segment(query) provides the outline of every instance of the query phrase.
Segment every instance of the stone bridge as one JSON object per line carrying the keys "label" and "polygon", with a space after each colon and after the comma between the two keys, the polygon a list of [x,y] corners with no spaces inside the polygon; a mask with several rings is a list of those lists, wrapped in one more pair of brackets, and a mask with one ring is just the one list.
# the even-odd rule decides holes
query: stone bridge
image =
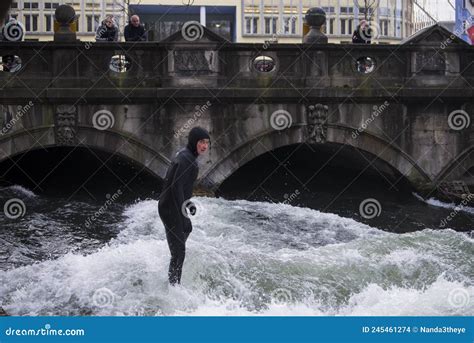
{"label": "stone bridge", "polygon": [[474,49],[440,26],[436,25],[422,31],[400,45],[318,44],[247,44],[231,43],[203,28],[201,39],[191,40],[178,32],[162,42],[119,43],[61,42],[0,42],[0,48],[4,69],[0,74],[0,162],[31,150],[60,146],[83,147],[112,152],[135,162],[162,179],[173,155],[185,143],[188,129],[196,124],[209,129],[212,137],[211,151],[202,161],[199,179],[202,186],[213,190],[240,167],[264,153],[295,144],[351,146],[367,153],[371,160],[403,176],[417,189],[431,188],[441,180],[462,180],[472,186],[474,169]]}

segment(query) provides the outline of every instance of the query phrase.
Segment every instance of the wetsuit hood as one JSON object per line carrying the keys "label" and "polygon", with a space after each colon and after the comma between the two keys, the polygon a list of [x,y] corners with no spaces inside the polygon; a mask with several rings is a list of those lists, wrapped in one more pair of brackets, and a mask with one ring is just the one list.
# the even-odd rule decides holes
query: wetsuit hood
{"label": "wetsuit hood", "polygon": [[192,152],[194,156],[198,157],[197,146],[197,142],[202,139],[210,139],[210,137],[208,131],[203,128],[199,127],[194,127],[189,133],[188,137],[188,141],[187,148]]}

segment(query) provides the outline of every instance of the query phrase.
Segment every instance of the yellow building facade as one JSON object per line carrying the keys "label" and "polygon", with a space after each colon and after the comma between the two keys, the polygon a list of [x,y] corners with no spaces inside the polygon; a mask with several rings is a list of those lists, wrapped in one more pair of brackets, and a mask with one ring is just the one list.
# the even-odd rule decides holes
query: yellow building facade
{"label": "yellow building facade", "polygon": [[352,34],[360,20],[367,17],[371,18],[376,38],[372,41],[382,44],[397,43],[414,33],[415,21],[413,0],[373,0],[374,6],[367,9],[363,0],[196,0],[163,0],[158,3],[156,0],[78,0],[72,1],[16,0],[10,14],[24,24],[27,33],[25,39],[44,40],[52,40],[54,24],[54,9],[64,3],[74,6],[78,17],[76,28],[78,36],[81,40],[94,40],[97,27],[105,15],[113,15],[122,33],[130,12],[138,14],[149,32],[149,39],[156,41],[163,39],[179,29],[186,21],[197,21],[208,28],[234,42],[263,43],[267,41],[283,43],[298,43],[302,42],[304,17],[307,10],[312,7],[320,7],[325,10],[327,18],[326,24],[323,28],[331,43],[350,42]]}

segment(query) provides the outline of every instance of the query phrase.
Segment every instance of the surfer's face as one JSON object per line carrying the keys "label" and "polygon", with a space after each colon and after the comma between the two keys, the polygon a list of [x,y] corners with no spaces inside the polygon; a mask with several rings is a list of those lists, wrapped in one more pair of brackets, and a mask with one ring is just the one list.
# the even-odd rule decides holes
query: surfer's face
{"label": "surfer's face", "polygon": [[197,142],[197,151],[199,155],[203,154],[204,153],[208,150],[209,144],[209,139],[202,139]]}

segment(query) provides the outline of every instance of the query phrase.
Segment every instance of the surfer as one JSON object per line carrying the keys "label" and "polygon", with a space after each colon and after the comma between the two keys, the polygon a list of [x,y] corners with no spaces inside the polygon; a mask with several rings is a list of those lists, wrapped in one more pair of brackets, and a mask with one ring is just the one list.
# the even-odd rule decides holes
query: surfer
{"label": "surfer", "polygon": [[159,198],[158,211],[164,226],[167,240],[171,255],[168,273],[168,278],[171,285],[179,284],[181,280],[182,267],[185,259],[185,243],[192,230],[192,225],[190,220],[187,215],[186,209],[193,215],[196,213],[196,208],[193,203],[188,200],[192,197],[193,185],[198,175],[198,165],[196,159],[198,156],[204,154],[208,149],[210,141],[209,133],[204,129],[200,127],[194,127],[189,133],[187,146],[179,151],[176,155],[168,169],[165,178],[162,191]]}

